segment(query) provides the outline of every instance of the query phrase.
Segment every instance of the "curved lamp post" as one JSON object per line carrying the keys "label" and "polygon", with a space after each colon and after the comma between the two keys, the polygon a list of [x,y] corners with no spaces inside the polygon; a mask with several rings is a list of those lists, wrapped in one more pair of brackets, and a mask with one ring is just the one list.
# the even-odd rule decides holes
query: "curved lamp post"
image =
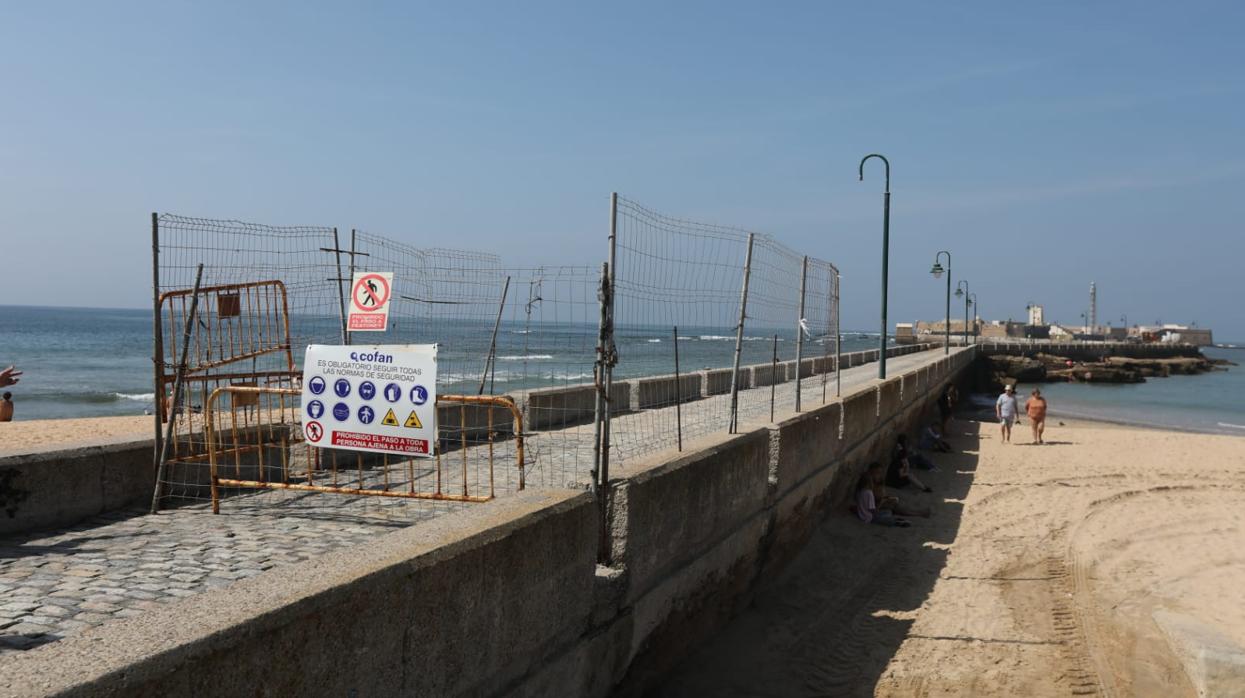
{"label": "curved lamp post", "polygon": [[889,161],[882,155],[874,153],[866,156],[861,160],[859,167],[859,180],[863,182],[863,169],[865,162],[871,158],[878,158],[885,164],[885,181],[884,204],[882,258],[881,281],[881,325],[879,361],[879,378],[884,380],[886,376],[887,312],[888,267],[890,191],[889,183],[890,175]]}
{"label": "curved lamp post", "polygon": [[978,335],[977,318],[979,314],[979,305],[976,294],[973,293],[966,296],[967,305],[974,307],[973,315],[974,319],[973,326],[973,343],[976,344]]}
{"label": "curved lamp post", "polygon": [[[936,255],[934,263],[930,273],[937,279],[945,272],[947,273],[944,336],[944,353],[949,355],[950,315],[951,275],[951,254],[947,251],[939,251]],[[945,254],[947,258],[947,265],[945,268],[940,265],[939,260],[940,256]]]}
{"label": "curved lamp post", "polygon": [[965,302],[963,337],[964,345],[967,346],[968,342],[968,312],[971,301],[968,295],[968,284],[966,280],[961,280],[957,285],[957,289],[955,293],[956,298],[963,297]]}

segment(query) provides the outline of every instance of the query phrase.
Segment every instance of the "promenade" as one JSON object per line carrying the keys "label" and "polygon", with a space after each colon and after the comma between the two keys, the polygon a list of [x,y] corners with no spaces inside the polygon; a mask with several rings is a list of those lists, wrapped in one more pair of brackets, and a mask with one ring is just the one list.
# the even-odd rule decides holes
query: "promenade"
{"label": "promenade", "polygon": [[[227,498],[216,516],[206,504],[181,507],[152,516],[138,511],[118,511],[86,520],[72,527],[0,538],[0,654],[33,648],[114,618],[126,618],[275,568],[317,557],[341,548],[364,546],[389,532],[476,504],[280,491],[263,491]],[[534,434],[527,439],[531,457],[527,487],[585,487],[591,465],[593,428],[591,424]],[[611,421],[615,447],[611,476],[623,477],[633,456],[673,447],[674,406],[624,414]],[[681,405],[686,440],[700,433],[724,432],[731,396],[719,395]],[[771,388],[767,386],[740,392],[740,425],[769,423]],[[888,370],[895,374],[935,362],[945,356],[940,348],[888,359]],[[842,390],[844,397],[877,379],[876,362],[842,371]],[[794,412],[794,382],[778,384],[773,390],[776,421]],[[806,410],[823,404],[822,376],[804,378],[801,402]],[[496,481],[499,497],[515,490],[518,473],[501,470]],[[835,375],[829,374],[824,389],[827,402],[835,399]],[[379,486],[379,471],[365,470],[364,487]],[[513,444],[504,441],[496,445],[498,459],[504,463]],[[397,468],[391,471],[393,488],[405,486]],[[416,470],[416,478],[429,478],[429,467]],[[457,483],[447,468],[447,492]],[[350,471],[343,471],[343,485],[351,485]]]}

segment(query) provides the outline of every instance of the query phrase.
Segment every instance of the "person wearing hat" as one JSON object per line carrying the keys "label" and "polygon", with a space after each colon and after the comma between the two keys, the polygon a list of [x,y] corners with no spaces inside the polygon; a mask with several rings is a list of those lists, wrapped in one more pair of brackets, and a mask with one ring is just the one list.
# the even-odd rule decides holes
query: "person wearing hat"
{"label": "person wearing hat", "polygon": [[1006,443],[1010,442],[1012,424],[1019,421],[1019,407],[1013,385],[1009,383],[1005,387],[1003,392],[996,401],[996,416],[999,420],[1001,425],[1001,440]]}

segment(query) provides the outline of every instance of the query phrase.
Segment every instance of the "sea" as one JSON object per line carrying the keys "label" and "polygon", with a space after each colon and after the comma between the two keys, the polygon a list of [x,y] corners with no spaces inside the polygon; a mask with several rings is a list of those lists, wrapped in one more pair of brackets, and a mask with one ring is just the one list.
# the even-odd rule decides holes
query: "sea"
{"label": "sea", "polygon": [[[0,368],[14,364],[24,373],[18,384],[6,389],[13,393],[16,420],[125,415],[143,415],[154,408],[151,310],[13,306],[0,306]],[[483,378],[490,393],[591,382],[598,327],[589,323],[503,321],[498,329],[494,362],[486,367],[485,358],[493,341],[493,324],[440,318],[418,332],[391,331],[385,342],[438,343],[438,393],[476,393]],[[674,327],[620,326],[615,334],[619,360],[613,375],[622,378],[673,372],[676,336],[680,371],[731,366],[736,338],[730,328]],[[795,330],[746,328],[741,354],[742,365],[795,358]],[[292,316],[294,354],[299,365],[307,342],[336,343],[336,318]],[[878,347],[878,333],[844,332],[842,352]],[[833,352],[833,338],[807,337],[802,351],[805,358]],[[357,334],[354,344],[369,344],[370,335]]]}
{"label": "sea", "polygon": [[[15,420],[145,414],[153,408],[154,397],[151,346],[151,311],[147,309],[118,309],[0,306],[0,367],[14,364],[24,373],[19,384],[6,389],[14,394]],[[590,382],[598,327],[585,323],[530,323],[503,321],[498,329],[494,362],[487,367],[484,360],[493,341],[493,324],[441,319],[413,337],[394,332],[386,342],[438,342],[438,392],[476,392],[483,377],[486,392],[502,393],[507,391]],[[1121,385],[1050,383],[1041,385],[1050,402],[1052,415],[1201,432],[1245,435],[1245,348],[1207,347],[1204,354],[1242,364],[1206,374],[1149,379],[1145,383]],[[614,375],[621,378],[673,372],[676,340],[681,370],[728,367],[733,361],[735,336],[728,328],[672,327],[622,326],[615,332],[619,359]],[[745,327],[741,359],[743,365],[795,358],[795,331]],[[300,335],[322,343],[334,343],[335,318],[293,317],[296,362],[301,362]],[[878,347],[878,333],[844,331],[841,350],[847,352]],[[805,357],[833,353],[833,337],[807,337],[802,350]],[[357,334],[355,344],[368,343]]]}

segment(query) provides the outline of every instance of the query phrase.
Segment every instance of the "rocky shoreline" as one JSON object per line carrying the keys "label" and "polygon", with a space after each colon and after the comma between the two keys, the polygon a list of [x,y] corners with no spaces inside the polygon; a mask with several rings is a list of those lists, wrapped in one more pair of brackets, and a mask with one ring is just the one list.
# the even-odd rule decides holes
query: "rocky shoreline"
{"label": "rocky shoreline", "polygon": [[999,389],[1007,383],[1075,382],[1082,383],[1140,383],[1151,377],[1166,377],[1174,375],[1193,375],[1218,370],[1226,370],[1225,366],[1236,365],[1231,361],[1207,358],[1199,353],[1196,357],[1152,358],[1134,358],[1111,356],[1095,362],[1075,361],[1067,357],[1040,353],[1034,357],[995,355],[987,357],[989,378]]}

